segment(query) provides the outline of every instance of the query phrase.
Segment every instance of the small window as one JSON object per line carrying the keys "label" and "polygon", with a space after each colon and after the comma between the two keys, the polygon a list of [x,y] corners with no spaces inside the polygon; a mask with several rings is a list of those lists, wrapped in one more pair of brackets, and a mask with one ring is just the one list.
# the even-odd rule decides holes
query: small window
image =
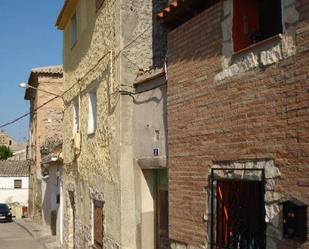
{"label": "small window", "polygon": [[97,95],[96,91],[92,92],[89,92],[88,95],[88,130],[88,134],[92,134],[95,132],[97,124]]}
{"label": "small window", "polygon": [[80,118],[79,101],[77,97],[74,101],[73,99],[73,135],[76,134],[79,130]]}
{"label": "small window", "polygon": [[105,0],[96,0],[96,11],[98,11],[101,7],[103,4]]}
{"label": "small window", "polygon": [[302,241],[306,241],[307,239],[307,205],[295,199],[293,199],[283,203],[283,237],[287,239]]}
{"label": "small window", "polygon": [[281,0],[271,0],[273,1],[265,0],[233,0],[233,37],[234,51],[238,51],[247,47],[253,44],[261,41],[276,35],[282,32],[282,13]]}
{"label": "small window", "polygon": [[95,200],[94,199],[93,208],[93,244],[95,249],[103,249],[103,240],[104,230],[103,223],[104,219],[103,210],[103,202]]}
{"label": "small window", "polygon": [[22,187],[22,180],[14,180],[14,188],[17,189],[21,189]]}
{"label": "small window", "polygon": [[71,47],[73,47],[76,43],[78,39],[77,34],[77,20],[76,13],[72,16],[70,24],[71,38]]}

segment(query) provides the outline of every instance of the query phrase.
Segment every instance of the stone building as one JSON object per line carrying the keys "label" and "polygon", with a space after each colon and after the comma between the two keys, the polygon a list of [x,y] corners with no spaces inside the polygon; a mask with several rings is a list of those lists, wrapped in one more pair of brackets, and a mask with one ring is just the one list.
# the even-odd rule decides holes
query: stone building
{"label": "stone building", "polygon": [[9,135],[2,131],[0,131],[0,145],[4,145],[8,147],[9,147],[16,143],[14,139],[9,136]]}
{"label": "stone building", "polygon": [[4,145],[10,148],[10,150],[14,153],[12,154],[14,155],[7,160],[18,161],[22,161],[26,160],[27,150],[27,142],[25,142],[17,141],[10,137],[9,135],[2,131],[0,131],[0,145]]}
{"label": "stone building", "polygon": [[[155,194],[158,190],[157,186],[161,186],[162,209],[167,209],[166,164],[166,143],[165,139],[166,125],[164,121],[166,103],[165,99],[166,95],[165,77],[162,71],[165,57],[165,41],[163,28],[156,20],[155,15],[163,6],[164,1],[139,0],[135,1],[124,0],[108,1],[66,0],[55,25],[64,33],[64,56],[63,60],[65,101],[64,128],[64,179],[63,194],[65,199],[64,206],[64,235],[67,239],[64,248],[125,248],[140,249],[165,248],[166,238],[156,240],[155,225]],[[162,230],[167,227],[167,217],[162,217]],[[161,179],[162,184],[156,184],[156,179]]]}
{"label": "stone building", "polygon": [[45,183],[44,181],[42,186],[42,173],[41,164],[42,158],[51,153],[54,147],[62,143],[62,130],[63,108],[63,102],[62,98],[56,96],[62,94],[62,66],[50,66],[46,67],[34,68],[31,71],[28,82],[29,88],[26,89],[25,96],[25,100],[30,101],[30,109],[31,113],[30,117],[28,154],[27,159],[31,161],[31,165],[29,187],[29,216],[35,221],[49,226],[49,222],[44,218],[42,207],[45,193],[42,189]]}
{"label": "stone building", "polygon": [[169,235],[173,249],[214,248],[251,248],[284,249],[309,248],[307,227],[309,196],[309,131],[309,1],[301,0],[265,1],[261,0],[247,1],[234,0],[194,1],[175,1],[157,15],[169,29],[168,40],[168,95],[169,205]]}

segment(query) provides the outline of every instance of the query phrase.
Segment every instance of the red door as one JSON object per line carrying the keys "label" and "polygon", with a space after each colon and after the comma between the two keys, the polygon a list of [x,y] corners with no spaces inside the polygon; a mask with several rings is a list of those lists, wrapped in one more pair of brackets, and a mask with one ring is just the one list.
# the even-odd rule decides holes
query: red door
{"label": "red door", "polygon": [[263,186],[261,181],[218,180],[216,190],[216,240],[216,248],[219,249],[227,248],[256,249],[265,249],[265,222],[264,205]]}

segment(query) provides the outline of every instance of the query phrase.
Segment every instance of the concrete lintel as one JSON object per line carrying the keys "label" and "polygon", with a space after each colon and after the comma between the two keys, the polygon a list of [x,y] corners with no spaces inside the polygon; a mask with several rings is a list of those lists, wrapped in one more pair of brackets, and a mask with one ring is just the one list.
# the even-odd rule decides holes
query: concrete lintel
{"label": "concrete lintel", "polygon": [[167,161],[166,156],[161,156],[159,157],[153,157],[141,158],[135,159],[137,163],[140,167],[142,169],[165,169],[167,166]]}

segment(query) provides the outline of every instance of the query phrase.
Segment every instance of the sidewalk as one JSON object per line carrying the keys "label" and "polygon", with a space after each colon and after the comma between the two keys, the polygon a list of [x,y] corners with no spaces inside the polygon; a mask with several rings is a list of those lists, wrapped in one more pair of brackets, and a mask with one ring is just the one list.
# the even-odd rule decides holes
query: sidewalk
{"label": "sidewalk", "polygon": [[18,225],[24,229],[37,241],[45,247],[43,248],[50,249],[61,249],[61,245],[56,241],[56,237],[51,235],[45,230],[43,226],[35,223],[31,222],[31,220],[26,218],[27,219],[14,219],[14,222]]}

